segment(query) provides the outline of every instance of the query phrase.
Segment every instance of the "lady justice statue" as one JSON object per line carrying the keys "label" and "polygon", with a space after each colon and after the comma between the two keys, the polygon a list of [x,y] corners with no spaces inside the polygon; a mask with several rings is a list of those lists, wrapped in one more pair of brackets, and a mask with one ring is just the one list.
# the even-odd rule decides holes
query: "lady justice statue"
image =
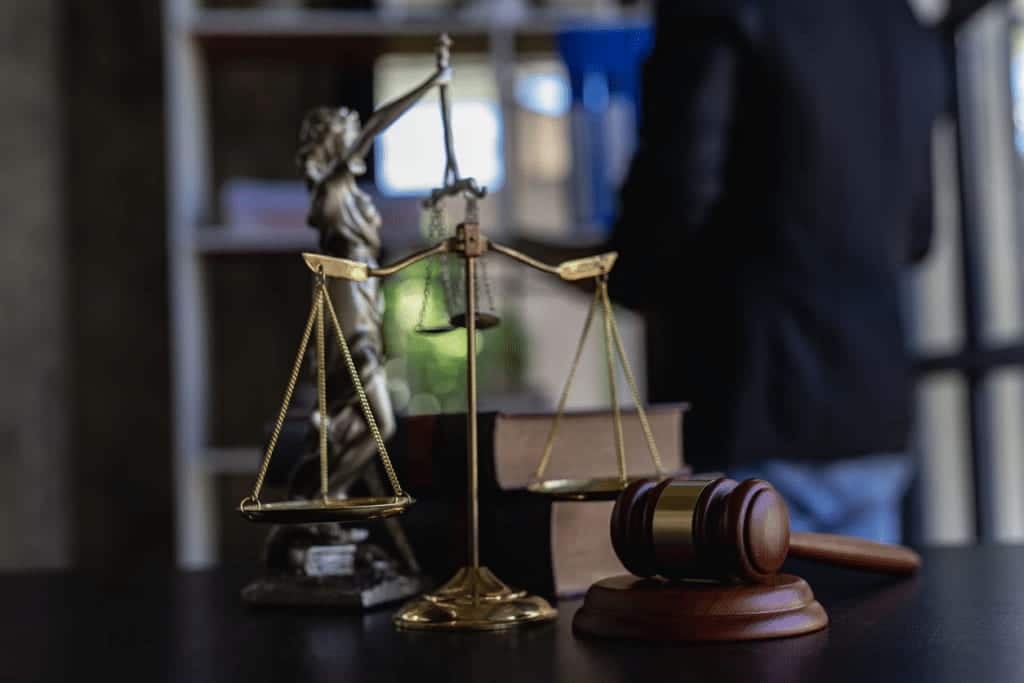
{"label": "lady justice statue", "polygon": [[[377,267],[380,248],[380,216],[370,197],[357,186],[356,178],[366,170],[361,156],[351,156],[361,139],[370,139],[384,126],[382,121],[361,131],[358,114],[347,109],[318,108],[309,113],[302,124],[298,157],[311,195],[308,223],[319,232],[320,251],[328,255],[366,263],[372,268]],[[346,338],[382,435],[386,439],[394,432],[394,416],[384,376],[382,332],[384,300],[377,277],[361,282],[333,279],[328,285],[339,316],[345,322]],[[326,365],[329,393],[333,398],[326,417],[313,413],[314,428],[327,428],[330,453],[330,496],[343,498],[352,484],[359,478],[376,452],[377,446],[360,411],[356,392],[337,347],[331,345]],[[292,476],[291,495],[306,498],[319,494],[318,456],[313,448]]]}
{"label": "lady justice statue", "polygon": [[[450,80],[449,39],[443,35],[437,49],[437,70],[413,90],[374,112],[362,127],[358,113],[345,108],[320,107],[309,112],[302,123],[297,158],[311,198],[307,223],[318,231],[321,253],[378,266],[381,218],[370,196],[357,187],[357,178],[365,172],[364,159],[374,139],[435,86],[445,87]],[[397,520],[389,519],[386,526],[402,560],[400,564],[378,547],[364,543],[368,533],[362,529],[344,529],[336,524],[274,527],[265,543],[266,563],[273,574],[249,585],[242,594],[248,602],[283,604],[336,604],[363,607],[404,598],[420,590],[417,562]],[[314,434],[326,428],[330,462],[329,497],[346,498],[352,485],[361,480],[375,497],[387,495],[374,462],[378,447],[360,408],[360,399],[339,350],[330,344],[326,362],[329,402],[326,416],[313,409],[309,420]],[[395,419],[385,377],[382,333],[384,298],[377,277],[361,282],[338,279],[329,281],[330,296],[345,327],[346,339],[382,438],[386,440],[394,433]],[[310,447],[290,475],[289,497],[309,499],[320,496],[320,476],[316,437],[310,439]],[[310,354],[312,374],[316,375],[315,354]]]}

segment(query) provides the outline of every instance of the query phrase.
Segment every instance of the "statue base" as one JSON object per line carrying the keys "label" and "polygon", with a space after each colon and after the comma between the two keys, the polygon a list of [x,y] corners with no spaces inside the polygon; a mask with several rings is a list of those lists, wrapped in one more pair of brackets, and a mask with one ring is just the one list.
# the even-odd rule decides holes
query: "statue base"
{"label": "statue base", "polygon": [[242,591],[242,599],[248,604],[256,606],[331,607],[355,611],[360,611],[405,600],[421,592],[425,587],[418,577],[398,575],[369,584],[355,576],[337,576],[315,577],[287,575],[261,577],[248,584]]}
{"label": "statue base", "polygon": [[265,563],[268,573],[244,587],[241,594],[243,601],[251,605],[288,607],[330,607],[359,611],[407,599],[423,591],[426,587],[422,578],[401,569],[401,565],[379,546],[368,542],[369,532],[360,528],[343,528],[336,524],[312,524],[308,525],[274,527],[265,545]]}

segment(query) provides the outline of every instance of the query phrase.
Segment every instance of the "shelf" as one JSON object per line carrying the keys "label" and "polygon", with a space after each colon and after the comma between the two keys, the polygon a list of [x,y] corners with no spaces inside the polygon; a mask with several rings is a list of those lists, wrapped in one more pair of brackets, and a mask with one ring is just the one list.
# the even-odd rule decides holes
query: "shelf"
{"label": "shelf", "polygon": [[197,11],[183,29],[201,44],[211,59],[253,59],[290,62],[347,63],[371,60],[382,52],[431,52],[440,33],[448,33],[455,37],[457,51],[486,51],[492,38],[512,39],[519,52],[549,52],[554,49],[554,38],[559,31],[570,26],[617,26],[649,23],[649,12],[635,10],[602,12],[533,10],[516,17],[496,17],[452,11],[445,15],[439,12],[390,14],[378,11],[258,9],[206,9]]}
{"label": "shelf", "polygon": [[398,15],[390,18],[378,12],[345,10],[278,10],[208,9],[198,11],[190,29],[192,34],[203,42],[228,39],[311,38],[336,37],[374,37],[435,35],[442,32],[457,34],[479,34],[488,31],[487,23],[460,19],[447,19],[432,13],[428,15]]}
{"label": "shelf", "polygon": [[[249,228],[238,229],[220,226],[208,226],[197,229],[193,243],[196,253],[214,256],[220,255],[267,254],[296,254],[302,252],[319,251],[318,239],[315,231],[307,227]],[[402,254],[423,247],[424,243],[416,233],[399,233],[392,231],[387,237],[385,244],[386,249],[393,254]]]}
{"label": "shelf", "polygon": [[317,247],[316,233],[311,229],[303,227],[299,228],[292,227],[249,229],[236,229],[220,226],[199,228],[196,232],[195,243],[196,251],[203,254],[243,254],[264,253],[268,254],[279,253],[285,254],[306,251],[315,251]]}
{"label": "shelf", "polygon": [[508,31],[525,34],[545,34],[552,35],[568,25],[583,23],[590,25],[617,25],[648,21],[649,13],[644,11],[533,10],[516,17],[490,17],[469,13],[413,12],[389,13],[381,11],[290,9],[204,9],[196,12],[189,28],[190,33],[201,40],[324,37],[343,37],[433,36],[445,32],[455,35],[475,34],[482,35],[494,31]]}
{"label": "shelf", "polygon": [[[251,228],[239,229],[220,226],[208,226],[197,229],[194,242],[197,253],[213,255],[252,254],[289,254],[307,251],[318,251],[316,234],[312,229],[288,227],[274,228]],[[608,245],[597,238],[595,231],[577,233],[586,236],[585,242],[571,239],[561,242],[531,237],[530,230],[522,229],[511,234],[502,234],[498,239],[521,251],[551,263],[592,255],[608,249]],[[405,239],[395,239],[399,235],[392,235],[386,247],[394,254],[401,254],[425,246],[417,235],[402,235]]]}
{"label": "shelf", "polygon": [[262,450],[258,446],[250,447],[212,448],[207,449],[204,465],[208,471],[215,474],[240,475],[247,475],[256,473],[259,468],[263,454]]}

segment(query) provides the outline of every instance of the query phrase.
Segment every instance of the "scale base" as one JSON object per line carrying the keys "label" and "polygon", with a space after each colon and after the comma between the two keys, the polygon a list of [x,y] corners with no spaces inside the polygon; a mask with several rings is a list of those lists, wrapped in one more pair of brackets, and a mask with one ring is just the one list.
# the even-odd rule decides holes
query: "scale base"
{"label": "scale base", "polygon": [[587,592],[584,603],[574,616],[573,629],[577,635],[652,641],[737,641],[789,637],[813,632],[827,627],[828,617],[804,579],[780,573],[763,584],[731,584],[706,581],[669,581],[624,575],[604,579],[594,584]]}
{"label": "scale base", "polygon": [[527,624],[551,621],[557,617],[557,611],[543,598],[510,588],[485,567],[463,567],[441,588],[405,604],[394,616],[394,624],[401,629],[432,630],[499,630]]}

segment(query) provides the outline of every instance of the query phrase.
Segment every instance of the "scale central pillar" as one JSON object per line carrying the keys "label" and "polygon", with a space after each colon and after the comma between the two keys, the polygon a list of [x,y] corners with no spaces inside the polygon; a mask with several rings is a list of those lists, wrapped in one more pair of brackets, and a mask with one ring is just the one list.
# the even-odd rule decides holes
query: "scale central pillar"
{"label": "scale central pillar", "polygon": [[455,251],[465,260],[465,282],[467,361],[467,565],[458,570],[450,580],[435,592],[426,594],[404,605],[395,615],[394,622],[399,628],[450,630],[497,630],[525,624],[553,620],[558,614],[545,599],[509,587],[485,567],[480,566],[479,551],[479,485],[478,470],[476,312],[476,260],[487,251],[487,240],[480,234],[479,223],[467,221],[457,227]]}

